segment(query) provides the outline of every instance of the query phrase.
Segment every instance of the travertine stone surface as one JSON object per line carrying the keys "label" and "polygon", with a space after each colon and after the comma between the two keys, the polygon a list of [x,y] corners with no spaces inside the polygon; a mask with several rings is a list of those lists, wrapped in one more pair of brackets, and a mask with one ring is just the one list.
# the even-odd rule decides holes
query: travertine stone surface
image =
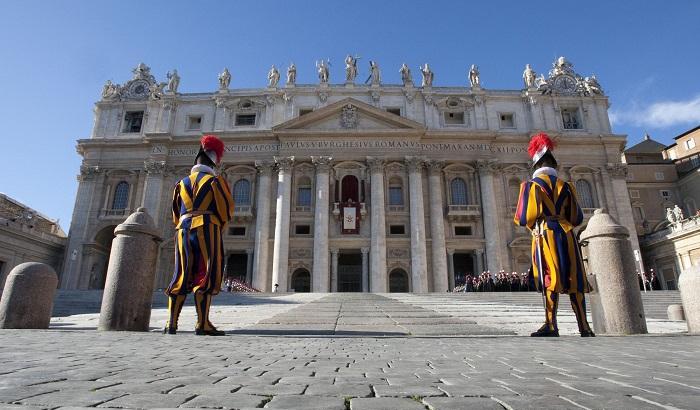
{"label": "travertine stone surface", "polygon": [[[626,228],[618,224],[614,218],[601,209],[597,209],[590,220],[586,230],[581,235],[581,241],[587,243],[589,273],[596,275],[596,284],[605,323],[605,333],[614,334],[634,334],[647,333],[647,329],[641,296],[639,291],[632,247],[628,239],[628,232]],[[594,311],[593,317],[600,317]],[[598,304],[594,304],[592,308],[596,308]]]}
{"label": "travertine stone surface", "polygon": [[667,311],[668,319],[674,321],[681,321],[685,320],[685,314],[684,316],[683,306],[680,304],[673,304],[668,306]]}
{"label": "travertine stone surface", "polygon": [[100,314],[99,330],[116,331],[148,331],[151,312],[151,303],[158,250],[158,243],[161,239],[158,234],[152,218],[147,212],[145,208],[140,208],[132,214],[121,224],[115,230],[115,238],[112,245],[103,299]]}
{"label": "travertine stone surface", "polygon": [[46,329],[49,325],[53,304],[53,297],[58,284],[58,278],[54,270],[49,265],[33,262],[27,262],[16,266],[9,274],[4,291],[0,300],[0,329]]}
{"label": "travertine stone surface", "polygon": [[685,270],[681,274],[679,280],[679,288],[681,295],[683,309],[689,333],[700,333],[700,265],[696,265]]}

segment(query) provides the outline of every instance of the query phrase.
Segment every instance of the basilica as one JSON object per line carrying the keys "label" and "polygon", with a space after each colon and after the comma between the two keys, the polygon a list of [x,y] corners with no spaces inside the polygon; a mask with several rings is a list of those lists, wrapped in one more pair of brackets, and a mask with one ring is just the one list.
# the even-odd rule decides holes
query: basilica
{"label": "basilica", "polygon": [[[504,90],[487,89],[476,66],[471,67],[463,85],[439,86],[439,76],[426,64],[413,73],[404,63],[394,84],[385,82],[378,62],[370,62],[368,81],[358,82],[357,60],[348,55],[344,72],[333,73],[325,60],[307,68],[318,73],[317,83],[297,84],[295,64],[281,74],[274,65],[267,75],[267,88],[239,89],[232,87],[229,69],[212,78],[212,92],[179,93],[180,75],[175,71],[167,73],[166,81],[158,82],[146,64],[139,64],[124,84],[107,82],[96,105],[92,135],[78,141],[77,149],[83,160],[60,286],[67,289],[98,289],[104,286],[114,228],[139,207],[145,207],[156,223],[162,237],[155,279],[156,289],[167,286],[173,271],[174,227],[171,214],[172,190],[176,182],[189,173],[202,134],[215,134],[227,143],[220,171],[228,179],[235,204],[234,220],[225,228],[225,274],[264,292],[446,292],[470,274],[487,270],[526,271],[530,265],[530,233],[512,222],[520,184],[531,172],[526,149],[530,136],[543,130],[556,140],[560,175],[575,183],[586,220],[599,208],[605,208],[633,233],[635,225],[625,180],[627,169],[619,158],[627,137],[612,133],[608,113],[609,101],[595,76],[581,77],[567,59],[559,57],[545,74],[538,75],[528,64],[522,74],[522,89]],[[640,248],[633,234],[633,248]]]}

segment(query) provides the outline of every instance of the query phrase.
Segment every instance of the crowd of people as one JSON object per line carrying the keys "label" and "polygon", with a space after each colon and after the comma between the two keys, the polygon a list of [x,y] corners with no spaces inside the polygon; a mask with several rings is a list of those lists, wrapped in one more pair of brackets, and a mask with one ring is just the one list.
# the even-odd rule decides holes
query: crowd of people
{"label": "crowd of people", "polygon": [[502,270],[494,275],[488,270],[478,275],[456,273],[455,278],[455,287],[452,292],[505,292],[532,291],[536,290],[532,276],[526,272],[521,273],[515,272],[508,273]]}
{"label": "crowd of people", "polygon": [[229,292],[260,292],[260,291],[248,285],[244,282],[240,280],[233,277],[227,277],[222,283],[222,291]]}
{"label": "crowd of people", "polygon": [[649,273],[637,271],[639,286],[640,290],[662,290],[661,285],[659,280],[656,274],[652,268]]}

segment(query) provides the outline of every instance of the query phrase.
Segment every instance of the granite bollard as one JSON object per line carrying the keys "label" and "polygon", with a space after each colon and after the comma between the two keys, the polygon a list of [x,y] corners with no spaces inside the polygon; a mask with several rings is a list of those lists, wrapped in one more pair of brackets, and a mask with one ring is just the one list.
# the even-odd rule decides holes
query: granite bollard
{"label": "granite bollard", "polygon": [[115,238],[112,244],[105,286],[100,313],[98,330],[117,331],[148,331],[150,319],[156,261],[158,252],[158,244],[161,240],[152,218],[147,212],[145,208],[140,207],[121,224],[115,228]]}
{"label": "granite bollard", "polygon": [[678,304],[672,304],[667,307],[667,315],[669,320],[674,321],[684,321],[685,317],[682,305]]}
{"label": "granite bollard", "polygon": [[7,329],[48,329],[53,306],[53,299],[58,283],[58,278],[53,268],[43,263],[27,262],[17,266],[9,273],[0,304],[0,328]]}
{"label": "granite bollard", "polygon": [[700,265],[696,265],[682,271],[678,281],[682,304],[689,333],[693,333],[700,334]]}
{"label": "granite bollard", "polygon": [[[594,318],[604,317],[604,323],[593,324],[596,332],[601,333],[626,335],[647,333],[647,329],[641,296],[638,286],[638,281],[635,269],[635,261],[627,229],[617,223],[613,217],[601,209],[597,209],[589,221],[586,229],[581,235],[581,242],[587,246],[589,274],[594,274],[596,278],[595,285],[599,300],[591,306]],[[603,312],[595,312],[596,308]]]}

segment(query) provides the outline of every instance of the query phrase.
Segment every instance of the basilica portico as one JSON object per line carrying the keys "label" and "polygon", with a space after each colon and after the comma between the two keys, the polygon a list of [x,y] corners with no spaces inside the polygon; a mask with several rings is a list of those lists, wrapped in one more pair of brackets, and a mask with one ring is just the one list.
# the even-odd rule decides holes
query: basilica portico
{"label": "basilica portico", "polygon": [[[548,77],[532,78],[529,72],[522,90],[487,90],[475,66],[467,86],[440,87],[433,84],[433,73],[423,72],[423,85],[414,87],[410,72],[402,71],[401,84],[383,84],[375,61],[371,85],[354,85],[354,76],[347,76],[344,84],[332,85],[327,70],[319,73],[319,84],[296,84],[295,71],[288,70],[286,85],[278,86],[279,74],[269,73],[269,87],[255,90],[229,89],[230,73],[219,77],[219,90],[211,93],[179,94],[176,83],[163,90],[144,65],[134,70],[134,78],[122,86],[109,83],[97,108],[92,138],[79,140],[79,151],[84,157],[68,251],[78,255],[74,264],[62,274],[62,287],[89,288],[86,270],[98,275],[106,269],[111,229],[138,206],[146,206],[167,239],[174,234],[169,212],[172,185],[188,173],[202,133],[214,133],[227,143],[221,170],[230,183],[235,203],[235,216],[224,235],[227,274],[264,291],[363,292],[445,292],[464,280],[464,276],[487,270],[526,270],[529,266],[529,233],[511,223],[520,183],[530,174],[526,146],[532,132],[545,131],[557,140],[562,176],[575,182],[587,216],[597,207],[606,207],[625,224],[632,223],[630,203],[622,201],[625,170],[618,155],[626,137],[611,133],[607,113],[608,102],[601,89],[591,89],[592,82],[577,75],[568,61],[558,59]],[[166,239],[161,248],[155,286],[165,287],[172,272],[173,242]]]}

